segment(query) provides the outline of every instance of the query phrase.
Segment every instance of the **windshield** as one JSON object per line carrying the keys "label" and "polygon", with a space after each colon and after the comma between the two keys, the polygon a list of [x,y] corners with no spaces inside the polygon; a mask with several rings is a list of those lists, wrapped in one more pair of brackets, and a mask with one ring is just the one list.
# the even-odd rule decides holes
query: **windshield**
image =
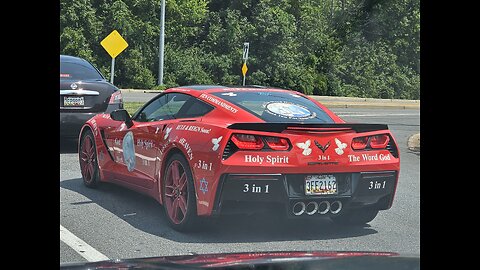
{"label": "windshield", "polygon": [[[84,1],[60,0],[59,31],[60,75],[60,257],[61,263],[153,257],[245,252],[332,252],[336,251],[420,254],[420,0],[160,0]],[[424,180],[427,190],[432,181]]]}
{"label": "windshield", "polygon": [[216,96],[226,100],[242,108],[268,122],[292,122],[315,123],[333,123],[333,120],[319,107],[311,101],[301,96],[294,93],[290,93],[266,91],[254,91],[250,92],[240,91],[234,92],[224,92],[214,93]]}
{"label": "windshield", "polygon": [[85,63],[62,62],[60,62],[60,80],[102,80],[104,79],[100,73],[92,66]]}

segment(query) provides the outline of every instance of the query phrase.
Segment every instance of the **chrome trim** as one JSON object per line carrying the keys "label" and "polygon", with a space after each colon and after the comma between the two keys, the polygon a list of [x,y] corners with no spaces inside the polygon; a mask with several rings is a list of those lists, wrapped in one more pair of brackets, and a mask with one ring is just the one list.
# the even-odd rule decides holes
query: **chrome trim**
{"label": "chrome trim", "polygon": [[[331,203],[330,211],[332,214],[336,214],[340,212],[342,209],[342,202],[340,201],[335,201]],[[338,204],[338,209],[334,210],[332,210],[332,206],[335,204]]]}
{"label": "chrome trim", "polygon": [[[330,209],[330,202],[328,201],[323,201],[319,203],[318,206],[318,213],[324,215],[322,214],[326,214]],[[326,204],[326,206],[325,210],[321,211],[320,210],[321,208],[320,207],[322,204]]]}
{"label": "chrome trim", "polygon": [[70,90],[60,90],[60,95],[83,95],[98,96],[99,94],[99,92],[95,91],[79,89],[78,90],[74,90],[68,89]]}
{"label": "chrome trim", "polygon": [[[305,212],[307,215],[311,215],[315,214],[318,210],[319,209],[318,204],[317,202],[313,201],[312,201],[308,203],[305,208]],[[309,205],[310,205],[312,204],[314,205],[314,209],[312,211],[308,211]]]}
{"label": "chrome trim", "polygon": [[[302,215],[305,211],[306,207],[305,203],[301,201],[297,202],[292,206],[292,213],[296,216]],[[298,204],[299,205],[302,207],[301,210],[296,212],[295,209],[295,208]]]}
{"label": "chrome trim", "polygon": [[60,106],[60,109],[76,110],[86,110],[91,109],[94,107],[90,107],[78,106],[64,107]]}

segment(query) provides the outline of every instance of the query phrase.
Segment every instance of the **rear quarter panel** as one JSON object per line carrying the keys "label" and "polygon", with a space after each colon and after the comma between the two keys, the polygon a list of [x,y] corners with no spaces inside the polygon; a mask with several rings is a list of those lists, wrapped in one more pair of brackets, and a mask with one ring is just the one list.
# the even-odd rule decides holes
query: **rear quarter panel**
{"label": "rear quarter panel", "polygon": [[[163,144],[159,151],[163,166],[162,164],[161,182],[165,175],[166,167],[168,162],[167,158],[172,150],[176,149],[180,150],[188,162],[192,173],[197,199],[197,214],[204,215],[210,212],[216,189],[218,180],[218,174],[221,165],[222,149],[224,148],[229,136],[229,131],[222,127],[200,122],[180,122],[178,123],[172,123],[167,125],[166,129],[171,129]],[[159,193],[162,194],[161,188]]]}
{"label": "rear quarter panel", "polygon": [[115,121],[111,119],[109,114],[98,114],[87,121],[82,128],[79,135],[79,140],[78,147],[80,146],[80,142],[83,134],[87,129],[91,130],[95,138],[95,142],[99,168],[100,168],[100,175],[101,181],[108,181],[112,178],[108,170],[112,170],[115,163],[109,155],[113,155],[113,146],[105,145],[103,138],[102,140],[101,131],[108,133],[108,130],[116,128],[123,123],[119,121]]}

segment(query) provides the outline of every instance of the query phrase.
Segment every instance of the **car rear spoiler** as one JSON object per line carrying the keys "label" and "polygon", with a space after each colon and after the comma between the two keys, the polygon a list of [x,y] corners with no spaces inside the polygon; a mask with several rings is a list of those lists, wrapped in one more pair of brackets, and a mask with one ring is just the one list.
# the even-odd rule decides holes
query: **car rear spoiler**
{"label": "car rear spoiler", "polygon": [[245,130],[258,131],[271,132],[275,132],[279,133],[285,130],[299,131],[316,132],[325,132],[342,131],[346,131],[353,130],[358,133],[384,130],[388,130],[388,125],[384,124],[374,124],[352,123],[337,123],[313,124],[305,123],[307,124],[299,123],[236,123],[228,126],[229,129]]}

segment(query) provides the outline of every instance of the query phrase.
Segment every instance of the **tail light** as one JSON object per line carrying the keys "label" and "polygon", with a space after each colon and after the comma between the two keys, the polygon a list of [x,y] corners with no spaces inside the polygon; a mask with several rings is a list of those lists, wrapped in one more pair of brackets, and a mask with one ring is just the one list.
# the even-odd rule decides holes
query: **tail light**
{"label": "tail light", "polygon": [[284,138],[275,137],[269,136],[262,136],[247,134],[233,134],[231,140],[235,145],[238,149],[245,150],[260,150],[264,148],[266,143],[268,149],[279,151],[285,151],[290,149],[290,144],[288,139]]}
{"label": "tail light", "polygon": [[351,145],[352,149],[357,150],[362,150],[367,148],[376,149],[385,149],[390,141],[390,137],[386,134],[385,134],[380,135],[368,136],[354,138]]}
{"label": "tail light", "polygon": [[288,150],[290,146],[288,140],[283,138],[273,137],[265,137],[265,140],[267,144],[272,150],[276,150],[281,151]]}
{"label": "tail light", "polygon": [[357,137],[352,140],[352,144],[351,145],[354,150],[362,150],[366,148],[368,141],[368,137]]}
{"label": "tail light", "polygon": [[248,150],[259,150],[263,148],[264,144],[262,140],[259,136],[244,134],[235,134],[232,136],[232,140],[239,149]]}
{"label": "tail light", "polygon": [[269,136],[263,136],[248,134],[241,134],[235,133],[227,143],[224,150],[222,157],[223,161],[227,159],[232,155],[239,150],[249,150],[280,151],[287,151],[291,149],[291,145],[288,139],[284,138],[275,137]]}
{"label": "tail light", "polygon": [[121,92],[122,91],[117,91],[113,93],[110,98],[109,104],[118,104],[122,103],[123,98]]}
{"label": "tail light", "polygon": [[385,149],[388,144],[389,140],[389,136],[385,134],[381,134],[383,135],[377,135],[370,137],[370,147],[374,149]]}

